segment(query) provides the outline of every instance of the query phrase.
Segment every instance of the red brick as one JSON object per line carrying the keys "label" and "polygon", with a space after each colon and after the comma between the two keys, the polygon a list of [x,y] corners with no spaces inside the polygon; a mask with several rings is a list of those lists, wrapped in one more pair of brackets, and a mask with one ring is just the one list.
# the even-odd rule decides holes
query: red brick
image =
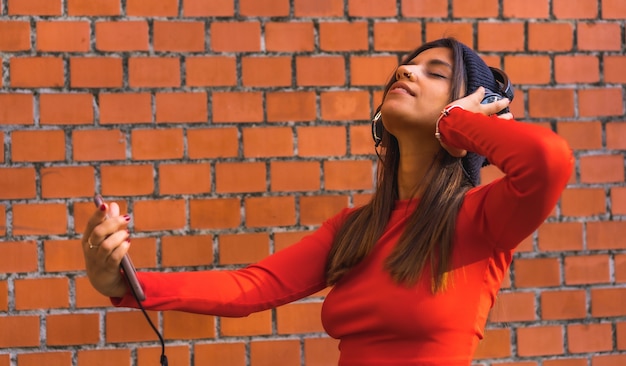
{"label": "red brick", "polygon": [[571,83],[595,83],[600,81],[599,66],[599,60],[597,56],[587,55],[556,55],[554,61],[555,82],[564,84]]}
{"label": "red brick", "polygon": [[166,267],[187,266],[205,266],[213,264],[214,259],[213,252],[213,239],[211,235],[195,235],[191,236],[163,236],[161,246],[161,264]]}
{"label": "red brick", "polygon": [[227,343],[196,343],[194,347],[194,357],[196,365],[212,365],[235,366],[246,366],[247,355],[246,344],[241,342]]}
{"label": "red brick", "polygon": [[151,129],[133,130],[131,133],[132,155],[134,160],[150,160],[173,159],[178,159],[183,157],[184,150],[183,141],[183,133],[182,129],[176,128],[170,129]]}
{"label": "red brick", "polygon": [[240,122],[247,123],[263,121],[263,95],[259,92],[214,92],[212,96],[213,107],[212,120],[215,123],[236,123]]}
{"label": "red brick", "polygon": [[337,195],[327,195],[323,196],[306,196],[300,197],[300,224],[305,225],[319,225],[338,213],[342,209],[348,207],[349,202],[347,196]]}
{"label": "red brick", "polygon": [[[169,364],[180,366],[190,366],[190,354],[189,345],[174,345],[170,346],[166,345],[165,350]],[[154,347],[147,347],[137,348],[137,366],[153,366],[155,361],[160,359],[161,351],[161,346],[156,346]]]}
{"label": "red brick", "polygon": [[610,366],[626,364],[626,355],[619,354],[613,355],[602,355],[592,356],[592,366]]}
{"label": "red brick", "polygon": [[234,157],[238,155],[238,132],[236,128],[229,127],[225,128],[214,128],[192,129],[187,129],[187,141],[189,158],[194,159],[225,157]]}
{"label": "red brick", "polygon": [[513,264],[515,273],[515,283],[516,287],[524,288],[529,287],[544,287],[557,286],[561,283],[560,274],[559,263],[557,258],[537,258],[533,259],[516,259]]}
{"label": "red brick", "polygon": [[117,57],[75,57],[70,59],[70,83],[72,88],[118,88],[123,86],[123,76],[122,59]]}
{"label": "red brick", "polygon": [[612,187],[610,191],[611,203],[611,213],[615,215],[626,215],[626,187]]}
{"label": "red brick", "polygon": [[221,16],[228,17],[234,15],[234,0],[182,0],[183,8],[183,15],[186,17],[200,17]]}
{"label": "red brick", "polygon": [[211,22],[210,29],[211,38],[210,43],[212,51],[221,52],[255,52],[261,50],[261,27],[259,21],[240,22]]}
{"label": "red brick", "polygon": [[621,87],[619,88],[605,88],[578,90],[579,97],[578,100],[580,116],[585,117],[608,116],[621,116],[625,112],[622,104],[623,94]]}
{"label": "red brick", "polygon": [[131,356],[131,349],[96,349],[94,350],[81,350],[77,352],[77,366],[88,366],[103,365],[103,363],[124,366],[130,366]]}
{"label": "red brick", "polygon": [[240,16],[249,17],[280,17],[289,16],[290,8],[290,0],[240,0],[239,9]]}
{"label": "red brick", "polygon": [[147,21],[100,21],[95,23],[95,36],[96,42],[95,46],[97,50],[114,52],[117,51],[149,51],[149,27]]}
{"label": "red brick", "polygon": [[120,130],[76,130],[72,132],[73,154],[73,160],[78,161],[93,161],[116,160],[123,160],[126,156],[126,139]]}
{"label": "red brick", "polygon": [[484,332],[484,337],[478,345],[473,358],[477,360],[491,358],[500,358],[509,357],[511,354],[511,337],[509,329],[486,329]]}
{"label": "red brick", "polygon": [[503,16],[506,18],[533,18],[544,19],[549,17],[549,0],[504,0],[503,5]]}
{"label": "red brick", "polygon": [[297,128],[298,152],[298,156],[344,156],[346,153],[346,132],[345,127],[335,126],[319,126],[315,127],[301,127]]}
{"label": "red brick", "polygon": [[345,66],[345,61],[343,57],[335,56],[320,56],[318,57],[296,56],[296,80],[298,86],[335,86],[344,85],[346,81]]}
{"label": "red brick", "polygon": [[[26,353],[17,353],[17,366],[36,366],[41,365],[66,366],[72,366],[72,352],[68,351],[47,351],[49,352]],[[0,365],[2,364],[0,361]],[[9,365],[7,362],[7,366]]]}
{"label": "red brick", "polygon": [[128,16],[160,17],[174,17],[178,15],[178,0],[153,0],[149,2],[146,2],[142,0],[127,0],[126,5],[126,11]]}
{"label": "red brick", "polygon": [[604,189],[596,188],[569,188],[564,190],[561,197],[561,206],[562,214],[566,216],[573,216],[584,217],[588,216],[601,215],[606,213],[606,199]]}
{"label": "red brick", "polygon": [[72,345],[95,344],[99,341],[99,314],[49,314],[46,319],[46,333],[47,345],[52,346],[67,346]]}
{"label": "red brick", "polygon": [[155,101],[156,107],[156,123],[181,123],[206,122],[208,118],[207,96],[205,92],[165,92],[163,93],[156,93]]}
{"label": "red brick", "polygon": [[[572,50],[573,44],[573,39],[574,31],[571,23],[560,23],[556,22],[544,23],[538,23],[532,22],[528,24],[527,38],[528,36],[528,51],[568,51]],[[551,35],[550,37],[546,37],[547,33]]]}
{"label": "red brick", "polygon": [[371,128],[369,124],[365,125],[352,125],[349,127],[350,145],[350,154],[355,155],[369,155],[374,153],[374,143],[372,137]]}
{"label": "red brick", "polygon": [[584,290],[569,290],[567,291],[561,290],[555,291],[543,291],[541,294],[541,320],[560,320],[581,319],[585,318],[587,313],[586,306],[586,294]]}
{"label": "red brick", "polygon": [[222,335],[227,337],[231,336],[244,336],[267,335],[272,334],[272,310],[264,311],[250,314],[249,316],[240,318],[221,318],[221,325],[220,329]]}
{"label": "red brick", "polygon": [[102,190],[102,194],[106,196],[128,196],[149,195],[154,193],[154,188],[153,167],[149,164],[143,164],[121,165],[116,164],[114,165],[101,165],[100,172]]}
{"label": "red brick", "polygon": [[412,17],[419,18],[423,17],[444,18],[448,16],[448,0],[402,0],[401,5],[402,17]]}
{"label": "red brick", "polygon": [[57,203],[29,203],[25,204],[14,204],[13,209],[14,235],[34,235],[32,234],[42,235],[65,234],[67,229],[67,212],[65,204]]}
{"label": "red brick", "polygon": [[77,308],[106,307],[111,307],[111,302],[109,297],[106,297],[95,290],[89,281],[87,277],[76,277],[75,282],[75,299]]}
{"label": "red brick", "polygon": [[395,0],[348,0],[348,15],[355,17],[395,17],[398,12],[397,5]]}
{"label": "red brick", "polygon": [[41,173],[41,194],[43,198],[59,198],[82,197],[88,197],[93,194],[93,187],[95,186],[94,171],[93,167],[89,166],[68,166],[66,167],[56,167],[42,168]]}
{"label": "red brick", "polygon": [[49,52],[85,52],[90,50],[90,26],[89,22],[83,21],[38,21],[36,24],[37,39],[36,40],[36,47],[38,51]]}
{"label": "red brick", "polygon": [[214,337],[215,321],[214,317],[203,315],[205,314],[196,314],[174,311],[163,312],[163,335],[165,339],[197,339],[212,338]]}
{"label": "red brick", "polygon": [[[154,338],[154,333],[142,313],[135,311],[124,311],[120,312],[108,312],[105,319],[105,330],[107,343],[121,343],[134,342],[149,341]],[[155,324],[157,321],[157,314],[154,312],[147,313]]]}
{"label": "red brick", "polygon": [[567,327],[568,341],[568,351],[572,353],[588,353],[606,351],[612,350],[612,328],[611,324],[572,324]]}
{"label": "red brick", "polygon": [[39,315],[13,315],[11,316],[4,316],[0,317],[0,329],[4,329],[6,331],[0,332],[0,348],[23,347],[38,347],[40,344],[40,320]]}
{"label": "red brick", "polygon": [[38,253],[37,244],[32,241],[24,241],[18,242],[4,241],[0,247],[0,273],[10,273],[35,272],[38,268]]}
{"label": "red brick", "polygon": [[368,49],[368,23],[361,21],[355,22],[321,22],[319,26],[319,43],[321,51],[356,51]]}
{"label": "red brick", "polygon": [[305,365],[333,365],[338,363],[339,355],[338,340],[327,337],[325,338],[304,338],[304,349]]}
{"label": "red brick", "polygon": [[290,226],[296,224],[296,219],[295,202],[294,197],[284,196],[286,197],[249,197],[245,199],[246,223],[246,227],[262,227],[285,226]]}
{"label": "red brick", "polygon": [[623,305],[626,301],[626,289],[622,288],[617,288],[595,289],[591,288],[591,304],[592,316],[597,317],[611,317],[622,316],[626,314],[626,310]]}
{"label": "red brick", "polygon": [[571,89],[530,89],[528,92],[529,111],[530,117],[574,117],[574,91]]}
{"label": "red brick", "polygon": [[619,23],[597,23],[599,22],[589,23],[579,22],[577,25],[577,42],[579,50],[588,51],[600,50],[605,51],[620,51],[622,46],[621,39],[621,27]]}
{"label": "red brick", "polygon": [[360,160],[358,161],[325,161],[323,166],[324,172],[326,190],[369,190],[373,188],[373,169],[371,160]]}
{"label": "red brick", "polygon": [[626,322],[620,322],[616,324],[617,342],[617,349],[622,350],[626,349]]}
{"label": "red brick", "polygon": [[307,231],[297,231],[293,232],[274,232],[274,253],[286,248],[298,242],[307,235],[311,233]]}
{"label": "red brick", "polygon": [[276,309],[276,314],[277,330],[278,334],[295,334],[319,332],[324,332],[319,314],[321,313],[322,302],[314,302],[312,303],[300,303],[284,305]]}
{"label": "red brick", "polygon": [[602,13],[601,15],[603,19],[614,19],[621,20],[626,18],[626,5],[622,1],[616,0],[601,0],[601,7]]}
{"label": "red brick", "polygon": [[159,171],[159,194],[164,195],[191,194],[211,193],[211,182],[211,166],[207,163],[192,163],[184,164],[181,163],[177,164],[160,164],[158,169]]}
{"label": "red brick", "polygon": [[62,87],[64,84],[63,60],[61,58],[45,56],[43,57],[27,57],[11,58],[9,62],[10,83],[13,88],[34,88],[49,87],[53,88]]}
{"label": "red brick", "polygon": [[65,136],[63,130],[21,130],[11,132],[11,157],[14,162],[25,162],[23,161],[34,162],[59,161],[65,160]]}
{"label": "red brick", "polygon": [[330,91],[328,92],[321,92],[320,98],[321,116],[324,120],[331,121],[356,120],[366,120],[370,118],[370,97],[368,91]]}
{"label": "red brick", "polygon": [[581,223],[577,222],[552,222],[542,224],[538,230],[538,237],[539,249],[543,251],[558,251],[583,250],[583,227]]}
{"label": "red brick", "polygon": [[173,230],[182,229],[185,225],[185,202],[180,199],[162,199],[160,200],[154,200],[136,201],[134,205],[133,215],[134,227],[136,231],[148,231]]}
{"label": "red brick", "polygon": [[312,22],[293,22],[289,23],[275,22],[269,22],[265,24],[265,47],[267,51],[274,52],[287,52],[310,51],[314,51],[314,26]]}
{"label": "red brick", "polygon": [[318,191],[320,188],[320,166],[319,162],[307,161],[273,161],[270,166],[271,176],[271,191],[275,192],[296,191]]}
{"label": "red brick", "polygon": [[397,65],[397,61],[396,57],[390,56],[351,56],[350,61],[350,84],[357,86],[379,86],[385,84],[393,73]]}
{"label": "red brick", "polygon": [[[524,42],[525,36],[524,23],[518,22],[509,22],[505,23],[478,23],[478,51],[524,51]],[[467,5],[472,3],[466,2]]]}
{"label": "red brick", "polygon": [[45,240],[43,244],[44,246],[44,268],[45,272],[62,272],[84,270],[85,267],[83,253],[80,240],[76,239],[77,240]]}
{"label": "red brick", "polygon": [[225,198],[223,199],[212,199],[190,200],[189,204],[190,220],[190,227],[194,229],[219,229],[232,228],[240,226],[241,220],[240,208],[241,204],[240,200],[235,198]]}
{"label": "red brick", "polygon": [[603,57],[604,63],[604,81],[608,83],[626,83],[626,75],[622,72],[626,66],[626,56],[614,55],[607,55]]}
{"label": "red brick", "polygon": [[626,235],[626,222],[622,221],[604,221],[600,222],[587,222],[587,249],[592,250],[615,249],[626,249],[626,244],[623,239]]}
{"label": "red brick", "polygon": [[589,122],[557,122],[557,132],[561,137],[565,138],[571,148],[577,150],[583,150],[602,149],[602,127],[601,122],[591,121]]}
{"label": "red brick", "polygon": [[148,93],[99,93],[99,115],[101,124],[136,123],[150,123],[153,121],[152,114],[152,96]]}
{"label": "red brick", "polygon": [[[8,311],[8,301],[9,297],[8,290],[8,284],[6,280],[2,280],[4,281],[0,281],[0,311],[4,312]],[[1,362],[0,360],[0,364],[2,364]]]}
{"label": "red brick", "polygon": [[552,0],[553,13],[557,19],[593,19],[597,17],[598,13],[598,4],[597,0],[579,0],[575,2],[571,2],[570,0]]}
{"label": "red brick", "polygon": [[244,128],[242,132],[243,142],[243,153],[245,158],[274,157],[283,156],[288,157],[292,156],[294,152],[293,139],[293,133],[290,127],[256,127],[252,128]]}
{"label": "red brick", "polygon": [[498,16],[498,0],[488,0],[484,1],[479,4],[465,1],[461,0],[452,0],[452,14],[454,18],[489,18]]}
{"label": "red brick", "polygon": [[198,52],[205,51],[205,26],[204,22],[193,22],[187,21],[183,22],[165,21],[155,21],[153,24],[153,42],[155,51],[188,52]]}
{"label": "red brick", "polygon": [[31,30],[29,22],[25,21],[18,21],[6,20],[0,22],[0,51],[5,52],[28,51],[31,47]]}
{"label": "red brick", "polygon": [[0,168],[0,199],[6,199],[35,198],[36,194],[36,188],[35,169],[32,167],[9,167],[7,168]]}
{"label": "red brick", "polygon": [[0,94],[0,125],[32,125],[34,121],[33,99],[33,95],[29,93],[18,93],[14,94]]}
{"label": "red brick", "polygon": [[551,59],[547,56],[536,56],[520,55],[518,56],[508,56],[504,57],[504,67],[510,79],[513,80],[517,84],[547,84],[550,82],[551,74]]}
{"label": "red brick", "polygon": [[561,359],[556,359],[543,361],[543,366],[587,366],[587,359],[577,358],[563,358]]}
{"label": "red brick", "polygon": [[251,364],[258,366],[275,366],[275,362],[277,355],[280,355],[281,365],[299,365],[301,357],[300,350],[300,342],[297,340],[256,340],[250,342],[250,354]]}
{"label": "red brick", "polygon": [[131,57],[128,61],[128,82],[131,87],[181,87],[180,60],[178,57]]}
{"label": "red brick", "polygon": [[234,57],[228,56],[191,56],[186,58],[186,81],[188,86],[229,86],[236,85],[237,81],[236,61]]}
{"label": "red brick", "polygon": [[47,124],[77,125],[81,124],[92,124],[94,120],[93,101],[93,95],[84,93],[58,94],[41,93],[39,105],[40,109],[40,124]]}
{"label": "red brick", "polygon": [[67,11],[69,16],[111,16],[120,15],[121,11],[121,5],[120,0],[67,0]]}
{"label": "red brick", "polygon": [[566,256],[564,261],[565,281],[567,285],[593,284],[602,283],[606,283],[610,281],[609,258],[605,255],[581,255],[579,256]]}
{"label": "red brick", "polygon": [[215,164],[215,178],[216,184],[215,191],[219,193],[233,193],[256,192],[262,192],[266,191],[266,165],[262,162],[224,162]]}
{"label": "red brick", "polygon": [[292,78],[291,61],[291,57],[242,57],[242,82],[244,86],[250,86],[254,87],[261,86],[290,86]]}
{"label": "red brick", "polygon": [[606,147],[609,149],[626,149],[626,123],[618,122],[610,122],[606,124]]}
{"label": "red brick", "polygon": [[580,177],[581,183],[595,183],[618,182],[624,181],[624,157],[621,155],[592,155],[590,156],[582,156],[579,158],[580,162]]}
{"label": "red brick", "polygon": [[327,17],[336,17],[344,15],[344,4],[343,0],[318,0],[314,2],[307,0],[295,0],[293,5],[294,9],[294,15],[297,17],[318,17],[322,18]]}
{"label": "red brick", "polygon": [[61,0],[7,0],[8,6],[8,15],[32,15],[47,16],[62,15],[62,5]]}
{"label": "red brick", "polygon": [[517,329],[518,355],[524,357],[540,356],[555,355],[559,355],[563,353],[563,331],[561,326],[534,326],[532,327],[521,327]]}
{"label": "red brick", "polygon": [[316,119],[316,96],[314,92],[304,91],[292,91],[287,92],[267,92],[266,97],[267,122],[300,121],[311,121]]}
{"label": "red brick", "polygon": [[[452,23],[446,22],[426,22],[426,40],[427,42],[446,37],[453,37],[465,44],[469,47],[474,48],[473,29],[473,23],[469,22],[456,22]],[[405,0],[409,1],[413,2],[413,0]]]}
{"label": "red brick", "polygon": [[374,51],[400,51],[405,52],[421,45],[421,41],[422,27],[420,23],[416,22],[374,22]]}
{"label": "red brick", "polygon": [[219,251],[219,264],[223,265],[238,264],[248,264],[257,262],[269,255],[269,237],[267,233],[243,233],[241,234],[227,234],[219,235],[218,239]]}
{"label": "red brick", "polygon": [[70,305],[68,296],[69,290],[69,282],[67,278],[33,278],[29,279],[15,280],[14,284],[15,288],[15,310],[29,310],[59,308],[66,308]]}

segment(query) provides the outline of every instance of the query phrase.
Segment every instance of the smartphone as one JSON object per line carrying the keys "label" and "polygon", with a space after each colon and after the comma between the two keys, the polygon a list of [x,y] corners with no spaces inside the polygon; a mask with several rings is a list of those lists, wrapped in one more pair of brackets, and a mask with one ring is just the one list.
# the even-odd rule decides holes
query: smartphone
{"label": "smartphone", "polygon": [[[124,273],[128,283],[131,287],[138,301],[142,301],[145,300],[145,294],[138,281],[135,268],[128,254],[126,254],[123,258],[121,262],[121,267]],[[104,202],[100,195],[96,194],[94,197],[94,203],[97,208],[100,208]]]}

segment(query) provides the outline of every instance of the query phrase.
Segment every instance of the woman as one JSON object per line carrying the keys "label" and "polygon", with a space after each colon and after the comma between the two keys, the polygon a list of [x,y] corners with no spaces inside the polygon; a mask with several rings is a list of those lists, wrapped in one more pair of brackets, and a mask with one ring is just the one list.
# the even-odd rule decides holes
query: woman
{"label": "woman", "polygon": [[[452,39],[444,39],[425,44],[409,55],[388,84],[373,127],[376,143],[381,145],[377,189],[370,203],[360,208],[344,210],[301,241],[253,265],[239,271],[205,271],[178,273],[138,273],[146,294],[145,307],[156,310],[178,310],[223,316],[240,316],[274,307],[305,297],[333,285],[323,305],[322,322],[329,335],[340,340],[340,365],[469,365],[484,328],[487,316],[519,242],[532,233],[550,213],[572,172],[571,151],[563,140],[547,129],[513,121],[510,113],[495,115],[508,107],[508,98],[482,105],[486,88],[492,91],[501,89],[492,72],[472,50]],[[97,210],[90,220],[84,235],[83,243],[89,278],[96,289],[110,297],[116,306],[137,307],[118,268],[129,246],[125,217],[120,217],[118,205],[110,204],[111,218],[105,218],[106,211]],[[476,186],[484,157],[503,171],[505,176],[487,185]]]}

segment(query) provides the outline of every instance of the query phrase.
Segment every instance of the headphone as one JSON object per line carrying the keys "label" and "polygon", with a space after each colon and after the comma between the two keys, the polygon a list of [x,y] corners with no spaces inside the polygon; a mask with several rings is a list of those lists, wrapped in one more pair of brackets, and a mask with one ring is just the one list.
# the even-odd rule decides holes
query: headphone
{"label": "headphone", "polygon": [[[508,77],[504,71],[493,67],[489,67],[498,86],[498,90],[494,92],[487,88],[485,88],[485,94],[480,104],[486,104],[491,103],[504,98],[508,98],[511,102],[514,97],[514,90]],[[375,147],[377,147],[381,144],[384,128],[382,123],[380,123],[381,117],[381,112],[382,104],[376,110],[375,114],[371,121],[372,136],[375,143]],[[509,108],[507,107],[496,113],[499,115],[509,112]]]}

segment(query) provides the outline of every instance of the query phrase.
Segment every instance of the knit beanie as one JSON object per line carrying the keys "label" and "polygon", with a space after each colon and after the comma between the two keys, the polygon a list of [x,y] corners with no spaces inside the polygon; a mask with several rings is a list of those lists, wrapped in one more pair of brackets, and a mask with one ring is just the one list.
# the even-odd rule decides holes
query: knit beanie
{"label": "knit beanie", "polygon": [[[491,70],[481,58],[473,50],[466,46],[461,44],[463,61],[465,70],[466,82],[466,95],[472,94],[481,86],[482,86],[494,93],[499,93],[500,88]],[[485,157],[473,152],[468,152],[466,156],[462,158],[462,164],[466,175],[474,186],[480,185],[480,169],[485,166],[490,164]]]}

